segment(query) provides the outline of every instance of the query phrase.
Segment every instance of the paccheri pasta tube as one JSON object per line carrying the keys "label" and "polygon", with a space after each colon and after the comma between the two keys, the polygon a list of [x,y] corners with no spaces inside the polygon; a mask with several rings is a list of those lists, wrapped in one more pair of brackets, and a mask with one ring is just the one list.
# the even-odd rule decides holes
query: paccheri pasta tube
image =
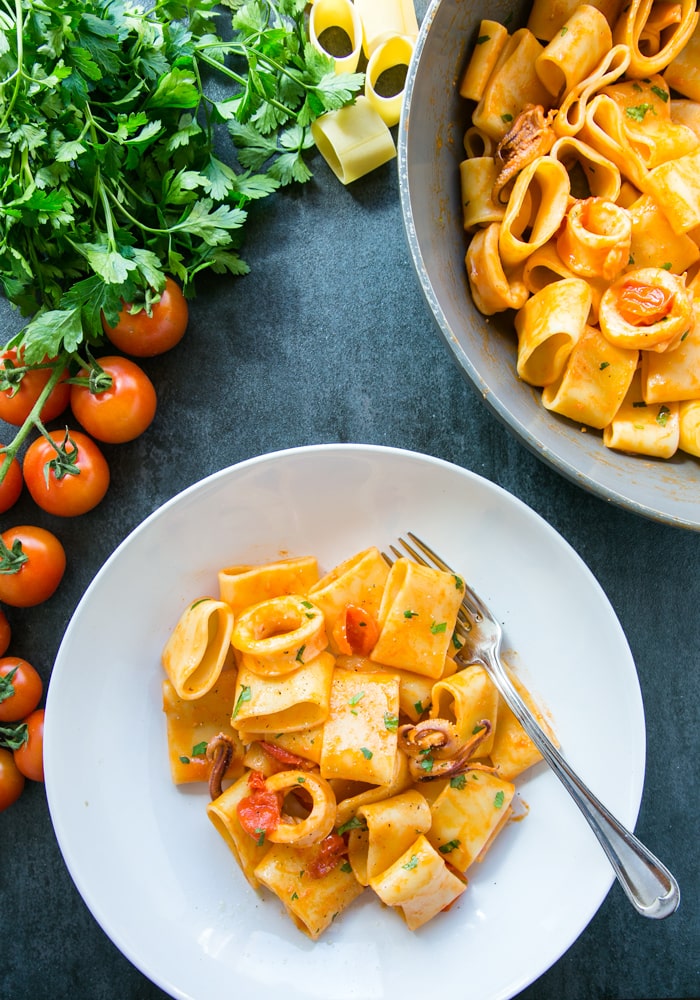
{"label": "paccheri pasta tube", "polygon": [[[205,811],[253,889],[275,893],[296,926],[314,941],[363,892],[373,893],[414,931],[437,916],[465,893],[468,874],[508,823],[517,775],[541,759],[538,751],[505,706],[483,667],[460,657],[461,642],[454,631],[465,585],[460,577],[398,558],[391,567],[376,547],[368,547],[320,575],[314,557],[293,557],[259,565],[235,564],[220,571],[221,589],[233,604],[207,598],[187,606],[164,650],[163,708],[173,784],[208,783],[210,800]],[[224,660],[214,683],[203,677],[196,692],[182,699],[174,685],[193,682],[173,669],[173,664],[203,659],[202,622],[213,621],[224,603],[223,629],[203,629],[214,641],[212,661]],[[536,711],[530,695],[520,686],[521,693]]]}
{"label": "paccheri pasta tube", "polygon": [[694,0],[671,3],[635,0],[623,6],[621,0],[534,0],[526,26],[512,29],[488,20],[481,22],[476,42],[458,76],[457,89],[465,100],[464,157],[459,167],[468,282],[475,305],[485,316],[513,310],[517,345],[516,370],[521,379],[541,389],[544,407],[576,423],[601,431],[604,446],[659,458],[672,456],[678,448],[693,455],[692,435],[678,429],[679,413],[690,413],[699,393],[698,318],[700,312],[700,19]]}

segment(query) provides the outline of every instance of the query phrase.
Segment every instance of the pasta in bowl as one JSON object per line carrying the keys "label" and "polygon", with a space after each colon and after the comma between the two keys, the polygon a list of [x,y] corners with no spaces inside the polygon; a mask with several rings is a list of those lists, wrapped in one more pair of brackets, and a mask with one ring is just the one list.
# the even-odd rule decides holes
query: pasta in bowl
{"label": "pasta in bowl", "polygon": [[[645,727],[639,681],[626,639],[608,600],[584,563],[545,521],[499,487],[457,466],[411,452],[361,445],[321,445],[252,458],[196,484],[157,510],[124,541],[92,582],[66,631],[52,674],[46,706],[46,789],[52,821],[66,865],[87,906],[120,951],[168,994],[193,1000],[228,994],[232,981],[240,998],[309,998],[308,983],[327,1000],[380,996],[386,982],[404,996],[433,991],[495,999],[516,995],[569,948],[597,911],[613,882],[612,870],[582,817],[549,769],[535,763],[508,783],[482,773],[487,817],[498,823],[511,806],[526,818],[503,826],[481,862],[473,860],[486,833],[451,832],[459,817],[453,799],[464,793],[444,775],[427,785],[402,772],[405,787],[389,798],[353,804],[338,786],[348,757],[365,769],[362,777],[385,782],[399,738],[414,748],[413,770],[420,772],[425,729],[399,731],[429,691],[437,716],[455,726],[468,749],[478,722],[493,715],[493,699],[477,670],[445,675],[440,667],[449,620],[445,611],[425,638],[440,655],[424,657],[426,674],[404,679],[403,709],[395,703],[398,652],[387,629],[377,655],[390,662],[379,671],[355,672],[359,621],[343,612],[348,594],[361,603],[355,583],[380,567],[370,558],[339,586],[344,561],[375,546],[385,548],[406,525],[428,539],[487,597],[503,621],[507,660],[554,724],[557,737],[587,782],[629,828],[634,827],[644,783]],[[337,870],[346,890],[372,881],[314,941],[285,913],[304,865],[289,870],[293,858],[315,859],[323,832],[359,818],[346,833],[357,875]],[[266,794],[286,800],[309,780],[305,825],[281,819],[271,839],[246,834],[235,841],[253,877],[278,889],[256,892],[237,863],[227,836],[237,834],[237,800]],[[444,893],[464,888],[460,877],[445,878],[445,857],[468,874],[468,885],[451,906],[412,931],[397,909],[403,881],[412,875]],[[320,629],[300,635],[299,601],[268,605],[289,569],[304,615],[322,611],[328,645],[302,666],[295,658],[305,641],[320,642]],[[222,732],[239,739],[213,802],[205,748]],[[329,727],[325,769],[304,767],[300,722]],[[296,670],[276,674],[267,641],[284,632],[293,638]],[[241,755],[268,743],[255,769],[274,778],[242,777]],[[476,753],[478,761],[498,754],[498,718]],[[237,670],[221,655],[227,635],[243,647]],[[402,616],[407,581],[395,581],[398,623],[418,623]],[[402,818],[401,853],[384,834]],[[454,713],[453,705],[468,693],[477,714]],[[95,668],[95,631],[111,634]],[[266,565],[264,588],[256,591],[250,567]],[[591,742],[589,721],[593,715],[607,738]],[[169,755],[168,718],[182,746]],[[291,912],[300,920],[313,919],[314,905]],[[434,768],[452,768],[452,759],[435,756]],[[347,744],[347,723],[358,723],[357,737]],[[251,605],[261,633],[250,637]],[[114,629],[114,607],[129,627]],[[361,729],[364,718],[379,718],[379,725]],[[336,660],[346,664],[332,683]],[[76,743],[94,751],[75,756]]]}
{"label": "pasta in bowl", "polygon": [[605,0],[594,3],[462,4],[439,0],[428,7],[409,72],[399,139],[399,173],[406,234],[423,292],[449,348],[488,406],[533,452],[576,483],[641,515],[700,531],[700,189],[700,113],[696,65],[700,34],[695,4],[623,5]]}

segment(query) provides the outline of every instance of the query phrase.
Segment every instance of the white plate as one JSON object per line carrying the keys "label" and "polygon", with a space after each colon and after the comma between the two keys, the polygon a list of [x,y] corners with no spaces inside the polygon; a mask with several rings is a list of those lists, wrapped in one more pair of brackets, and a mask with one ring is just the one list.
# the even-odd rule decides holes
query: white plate
{"label": "white plate", "polygon": [[512,997],[554,963],[586,927],[612,884],[612,873],[590,829],[555,777],[541,764],[519,786],[530,815],[505,829],[456,906],[415,934],[408,931],[399,917],[366,894],[315,944],[294,928],[273,896],[258,897],[243,879],[225,844],[205,815],[206,793],[171,786],[160,700],[162,645],[189,599],[215,589],[217,568],[232,563],[276,558],[280,552],[317,554],[324,570],[372,543],[383,547],[408,529],[422,536],[466,576],[499,614],[516,664],[550,711],[568,759],[598,796],[631,828],[636,820],[644,780],[645,728],[637,676],[625,636],[600,586],[568,544],[535,513],[498,487],[456,466],[415,453],[361,445],[323,445],[270,454],[229,468],[188,489],[153,514],[122,543],[95,578],[78,607],[61,644],[48,692],[45,736],[47,796],[56,834],[69,871],[90,910],[117,947],[149,978],[174,997],[209,1000],[217,995],[259,1000],[306,998],[375,1000],[424,994],[487,1000]]}

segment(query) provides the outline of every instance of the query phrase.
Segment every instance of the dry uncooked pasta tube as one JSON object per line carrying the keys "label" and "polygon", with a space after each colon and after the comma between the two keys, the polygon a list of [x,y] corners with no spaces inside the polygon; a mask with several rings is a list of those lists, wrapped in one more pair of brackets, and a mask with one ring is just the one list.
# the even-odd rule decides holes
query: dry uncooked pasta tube
{"label": "dry uncooked pasta tube", "polygon": [[536,72],[551,95],[557,97],[570,92],[572,88],[585,79],[610,49],[612,44],[612,35],[606,18],[600,11],[588,4],[580,4],[536,60]]}
{"label": "dry uncooked pasta tube", "polygon": [[234,619],[233,612],[227,604],[209,597],[205,597],[195,601],[184,611],[169,638],[162,652],[162,664],[178,696],[183,700],[191,700],[203,696],[214,686],[220,674],[229,649]]}
{"label": "dry uncooked pasta tube", "polygon": [[265,788],[267,792],[287,794],[295,790],[307,792],[311,799],[311,810],[305,818],[292,821],[282,821],[266,834],[267,839],[273,843],[304,847],[319,843],[332,831],[336,817],[336,799],[330,784],[324,779],[309,771],[290,770],[278,772],[265,779]]}
{"label": "dry uncooked pasta tube", "polygon": [[389,128],[364,96],[359,96],[355,103],[320,116],[310,126],[313,138],[320,152],[337,178],[346,185],[363,176],[396,157],[396,147]]}
{"label": "dry uncooked pasta tube", "polygon": [[418,24],[413,0],[354,0],[363,26],[363,48],[368,60],[379,44],[387,38],[396,35],[401,35],[416,39],[418,35]]}
{"label": "dry uncooked pasta tube", "polygon": [[[309,17],[309,36],[311,43],[317,50],[334,58],[336,73],[353,72],[357,69],[362,47],[362,24],[355,4],[347,0],[316,0],[311,9]],[[350,54],[338,56],[326,48],[321,38],[324,32],[331,29],[340,29],[347,35],[351,48]]]}
{"label": "dry uncooked pasta tube", "polygon": [[575,273],[586,278],[599,277],[611,282],[629,264],[632,224],[629,213],[608,200],[594,197],[575,202],[568,212],[562,229],[557,238],[557,250],[563,262]]}
{"label": "dry uncooked pasta tube", "polygon": [[693,295],[685,286],[684,278],[662,268],[649,267],[627,271],[612,283],[603,295],[600,304],[599,321],[602,332],[613,344],[631,349],[663,351],[677,347],[693,322]]}
{"label": "dry uncooked pasta tube", "polygon": [[235,623],[231,636],[231,643],[242,656],[246,667],[261,676],[280,676],[291,672],[314,659],[328,645],[323,614],[307,598],[297,595],[284,595],[255,605],[242,612]]}
{"label": "dry uncooked pasta tube", "polygon": [[404,86],[391,95],[385,96],[377,91],[377,84],[382,75],[392,70],[400,71],[405,65],[407,71],[414,48],[414,39],[397,35],[386,39],[375,48],[369,59],[365,73],[365,96],[387,126],[392,127],[399,122],[403,100]]}

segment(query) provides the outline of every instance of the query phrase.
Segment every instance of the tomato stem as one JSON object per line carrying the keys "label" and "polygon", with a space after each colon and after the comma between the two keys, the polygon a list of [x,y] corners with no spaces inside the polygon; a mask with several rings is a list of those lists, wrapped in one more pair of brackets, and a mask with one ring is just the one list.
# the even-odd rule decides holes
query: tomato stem
{"label": "tomato stem", "polygon": [[[41,391],[31,410],[10,444],[4,447],[0,451],[5,457],[0,468],[0,484],[3,482],[12,462],[17,455],[24,441],[34,427],[38,428],[43,433],[47,435],[40,418],[41,412],[49,396],[60,380],[65,370],[66,362],[66,356],[62,354],[54,360],[51,365],[52,371],[49,379]],[[35,367],[46,367],[44,364]]]}

